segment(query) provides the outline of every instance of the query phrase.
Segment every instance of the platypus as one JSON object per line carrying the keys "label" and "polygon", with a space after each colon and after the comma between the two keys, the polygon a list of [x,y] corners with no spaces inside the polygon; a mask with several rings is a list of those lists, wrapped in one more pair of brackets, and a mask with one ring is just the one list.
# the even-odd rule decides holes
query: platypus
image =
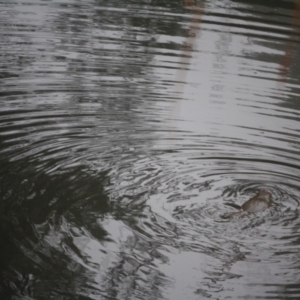
{"label": "platypus", "polygon": [[231,203],[227,203],[225,204],[239,209],[239,211],[238,212],[228,213],[222,216],[222,218],[231,218],[237,216],[237,217],[242,215],[246,213],[254,213],[261,212],[265,210],[271,206],[273,204],[271,192],[267,189],[262,189],[257,195],[252,198],[248,200],[241,206]]}

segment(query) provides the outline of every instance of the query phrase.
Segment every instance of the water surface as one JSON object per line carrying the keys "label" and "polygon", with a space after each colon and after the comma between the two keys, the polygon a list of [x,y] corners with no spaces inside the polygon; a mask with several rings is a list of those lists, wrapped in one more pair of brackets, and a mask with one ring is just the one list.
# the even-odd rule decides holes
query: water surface
{"label": "water surface", "polygon": [[[274,1],[263,3],[256,1],[54,1],[0,1],[0,245],[0,299],[284,299],[296,299],[300,297],[299,231],[300,227],[299,210],[300,193],[299,168],[300,135],[299,68],[299,18],[300,4],[296,1]],[[235,210],[225,203],[242,204],[263,188],[269,188],[276,205],[263,212],[232,220],[221,219],[222,214]]]}

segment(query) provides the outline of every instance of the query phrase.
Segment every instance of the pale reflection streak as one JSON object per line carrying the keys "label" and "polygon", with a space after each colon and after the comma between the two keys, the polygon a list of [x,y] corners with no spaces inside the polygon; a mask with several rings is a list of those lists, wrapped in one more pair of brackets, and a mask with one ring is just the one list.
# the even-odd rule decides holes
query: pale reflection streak
{"label": "pale reflection streak", "polygon": [[284,56],[283,57],[280,65],[279,76],[279,80],[280,86],[282,86],[286,83],[288,73],[295,57],[296,53],[296,49],[297,41],[295,41],[294,36],[298,36],[300,32],[299,27],[300,29],[300,0],[296,0],[291,22],[294,33],[295,34],[291,35],[287,43]]}
{"label": "pale reflection streak", "polygon": [[189,0],[184,0],[184,6],[191,11],[191,15],[192,15],[189,26],[188,35],[185,40],[184,47],[182,51],[178,69],[177,71],[175,80],[176,84],[175,89],[175,93],[177,96],[177,101],[174,102],[173,112],[172,115],[175,120],[178,118],[180,109],[180,103],[179,101],[182,97],[184,86],[186,80],[186,76],[189,64],[192,56],[192,52],[195,46],[195,42],[198,34],[200,30],[200,24],[202,20],[202,16],[204,13],[204,8],[205,0],[201,1]]}

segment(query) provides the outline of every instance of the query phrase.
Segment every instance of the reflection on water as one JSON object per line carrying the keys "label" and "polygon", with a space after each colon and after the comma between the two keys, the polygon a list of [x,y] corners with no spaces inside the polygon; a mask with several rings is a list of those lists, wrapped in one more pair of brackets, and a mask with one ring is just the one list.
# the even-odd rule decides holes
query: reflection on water
{"label": "reflection on water", "polygon": [[[1,299],[264,299],[296,299],[300,297],[299,280],[299,212],[300,190],[299,178],[300,112],[298,72],[298,2],[276,1],[265,3],[254,1],[178,1],[173,3],[162,1],[93,2],[95,1],[17,1],[0,2],[0,58],[1,62],[0,157],[0,293]],[[265,211],[239,218],[224,220],[221,215],[235,211],[228,203],[241,204],[258,193],[264,187],[271,191],[275,205]]]}

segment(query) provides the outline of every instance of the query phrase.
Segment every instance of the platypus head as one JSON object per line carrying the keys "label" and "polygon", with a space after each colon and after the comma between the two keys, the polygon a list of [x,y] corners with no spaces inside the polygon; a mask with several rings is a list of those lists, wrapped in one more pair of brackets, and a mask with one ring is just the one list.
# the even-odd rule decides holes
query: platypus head
{"label": "platypus head", "polygon": [[261,198],[262,198],[270,203],[272,202],[272,195],[270,190],[265,188],[263,189],[261,189],[258,195],[260,199]]}

